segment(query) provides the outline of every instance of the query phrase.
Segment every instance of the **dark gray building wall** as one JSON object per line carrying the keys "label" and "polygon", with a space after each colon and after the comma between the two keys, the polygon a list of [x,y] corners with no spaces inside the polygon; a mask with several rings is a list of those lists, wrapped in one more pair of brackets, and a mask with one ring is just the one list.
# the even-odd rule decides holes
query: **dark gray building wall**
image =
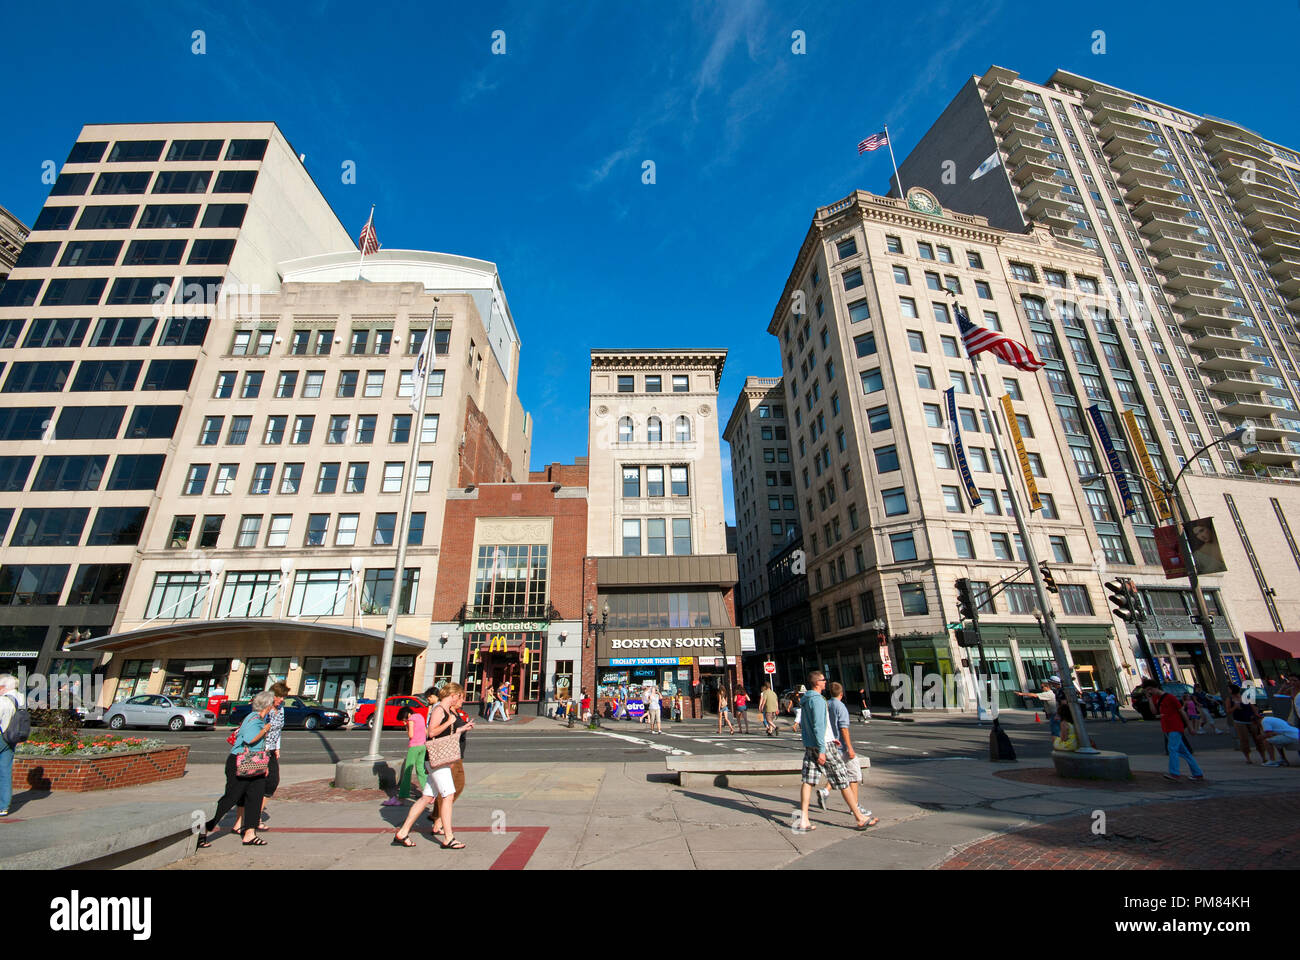
{"label": "dark gray building wall", "polygon": [[[921,140],[900,165],[899,172],[906,187],[920,186],[934,194],[943,207],[959,212],[987,217],[991,226],[1021,233],[1028,228],[1005,167],[1000,165],[973,182],[968,177],[998,148],[976,79],[971,77]],[[943,183],[946,160],[955,163],[955,183]]]}

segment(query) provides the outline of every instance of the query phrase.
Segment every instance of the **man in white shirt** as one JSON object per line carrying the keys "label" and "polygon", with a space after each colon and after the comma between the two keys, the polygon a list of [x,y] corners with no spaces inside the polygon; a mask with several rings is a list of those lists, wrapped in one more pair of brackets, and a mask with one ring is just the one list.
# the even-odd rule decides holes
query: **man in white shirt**
{"label": "man in white shirt", "polygon": [[657,687],[652,685],[646,687],[645,697],[648,720],[652,728],[650,732],[655,733],[662,733],[661,726],[661,715],[662,699]]}
{"label": "man in white shirt", "polygon": [[1300,729],[1275,716],[1269,716],[1262,719],[1261,723],[1265,739],[1277,749],[1280,760],[1268,762],[1263,766],[1290,766],[1285,756],[1284,748],[1289,747],[1300,749]]}
{"label": "man in white shirt", "polygon": [[24,706],[23,694],[18,690],[18,679],[11,674],[0,675],[0,816],[7,816],[12,798],[12,770],[15,756],[15,752],[3,735],[8,729],[18,709]]}

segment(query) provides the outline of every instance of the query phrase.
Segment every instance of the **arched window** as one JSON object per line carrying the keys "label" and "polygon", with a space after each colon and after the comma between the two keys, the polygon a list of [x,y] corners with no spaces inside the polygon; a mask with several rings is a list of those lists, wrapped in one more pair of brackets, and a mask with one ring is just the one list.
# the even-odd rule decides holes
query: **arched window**
{"label": "arched window", "polygon": [[634,431],[632,418],[628,417],[624,417],[619,419],[619,442],[632,442],[634,435]]}
{"label": "arched window", "polygon": [[685,416],[679,416],[675,422],[675,442],[687,442],[691,440],[691,427],[690,420]]}
{"label": "arched window", "polygon": [[656,417],[649,417],[647,424],[647,442],[662,442],[662,427],[660,418]]}

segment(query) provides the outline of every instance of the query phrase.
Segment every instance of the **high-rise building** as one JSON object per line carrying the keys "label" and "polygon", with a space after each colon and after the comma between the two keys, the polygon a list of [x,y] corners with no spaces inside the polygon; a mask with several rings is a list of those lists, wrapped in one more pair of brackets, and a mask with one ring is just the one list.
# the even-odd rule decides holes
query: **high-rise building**
{"label": "high-rise building", "polygon": [[623,688],[656,684],[665,694],[683,693],[691,709],[713,710],[719,683],[737,682],[740,642],[733,597],[737,576],[736,557],[727,553],[717,400],[726,350],[665,349],[661,350],[593,350],[591,355],[586,600],[592,624],[603,627],[584,651],[583,678],[594,678],[602,704],[607,703]]}
{"label": "high-rise building", "polygon": [[[509,479],[527,469],[532,427],[517,398],[519,340],[494,263],[420,251],[384,250],[364,260],[274,123],[109,125],[85,127],[33,229],[32,258],[0,292],[0,332],[12,331],[0,395],[0,497],[0,602],[9,612],[10,648],[28,669],[90,670],[108,653],[106,698],[163,693],[239,698],[284,679],[294,692],[336,703],[349,691],[373,695],[386,616],[395,592],[401,595],[391,691],[421,690],[439,666],[427,656],[446,490]],[[415,424],[412,401],[416,355],[429,337],[433,344],[424,420]],[[415,498],[401,588],[394,583],[398,517],[410,484]],[[408,476],[410,441],[418,430],[423,454]]]}
{"label": "high-rise building", "polygon": [[[904,187],[923,186],[946,207],[987,216],[993,226],[1017,232],[1032,223],[1045,225],[1062,242],[1096,253],[1104,264],[1101,278],[1125,327],[1124,348],[1137,363],[1160,445],[1174,471],[1195,456],[1184,481],[1192,510],[1213,518],[1228,565],[1226,586],[1261,661],[1272,659],[1282,632],[1300,623],[1300,604],[1292,602],[1300,557],[1290,524],[1300,512],[1296,465],[1300,452],[1300,154],[1227,120],[1204,116],[1064,71],[1039,85],[997,66],[968,81],[899,168]],[[1197,455],[1200,447],[1249,422],[1257,428],[1254,445],[1217,444]],[[1153,610],[1161,629],[1181,634],[1186,610],[1181,605]],[[971,180],[981,162],[996,157],[998,166]]]}
{"label": "high-rise building", "polygon": [[[1043,506],[1031,516],[1035,550],[1050,566],[1060,590],[1053,600],[1060,632],[1082,684],[1126,691],[1139,680],[1139,661],[1130,639],[1113,629],[1102,581],[1117,574],[1142,574],[1153,608],[1164,611],[1187,601],[1187,591],[1154,579],[1153,505],[1138,494],[1131,523],[1124,519],[1114,485],[1082,485],[1078,477],[1105,469],[1106,453],[1087,411],[1096,406],[1123,464],[1138,469],[1120,414],[1130,410],[1146,445],[1157,440],[1149,403],[1102,284],[1104,263],[1094,252],[1060,241],[1042,226],[1026,232],[995,229],[985,218],[944,209],[929,192],[916,187],[906,201],[858,192],[817,211],[768,328],[779,344],[814,635],[777,656],[780,670],[796,676],[817,665],[852,689],[867,688],[879,704],[887,692],[882,662],[903,673],[960,673],[963,667],[998,676],[1002,706],[1019,705],[1013,690],[1033,689],[1056,668],[1035,616],[1038,609],[1009,505],[1013,494],[1025,505],[1025,485],[1016,468],[1015,494],[1003,483],[998,448],[1015,457],[1005,434],[996,445],[980,392],[991,397],[997,421],[1008,399]],[[955,322],[956,303],[977,323],[1033,346],[1048,368],[1029,374],[986,356],[976,382]],[[985,661],[955,643],[956,580],[971,579],[980,607]],[[1184,636],[1160,636],[1156,651],[1212,684],[1195,629],[1184,619]],[[1242,660],[1237,623],[1217,577],[1202,580],[1231,655]],[[788,590],[795,583],[792,553],[769,574]],[[963,482],[952,430],[960,432],[973,490]],[[953,388],[955,418],[945,407],[948,388]]]}
{"label": "high-rise building", "polygon": [[19,259],[29,232],[28,228],[4,207],[0,205],[0,287],[2,287],[11,270]]}
{"label": "high-rise building", "polygon": [[0,359],[5,363],[0,393],[0,601],[6,609],[3,669],[53,666],[66,642],[110,632],[145,528],[158,515],[156,496],[176,455],[171,449],[211,342],[229,337],[216,327],[217,299],[224,286],[241,298],[276,285],[278,261],[355,247],[278,128],[272,123],[93,124],[82,129],[35,224],[20,261],[0,292]]}
{"label": "high-rise building", "polygon": [[776,553],[798,537],[799,518],[788,441],[785,400],[780,378],[747,377],[722,436],[729,445],[736,520],[736,548],[740,580],[737,589],[737,608],[740,625],[755,630],[755,642],[758,653],[771,649],[772,639],[769,598],[768,563]]}

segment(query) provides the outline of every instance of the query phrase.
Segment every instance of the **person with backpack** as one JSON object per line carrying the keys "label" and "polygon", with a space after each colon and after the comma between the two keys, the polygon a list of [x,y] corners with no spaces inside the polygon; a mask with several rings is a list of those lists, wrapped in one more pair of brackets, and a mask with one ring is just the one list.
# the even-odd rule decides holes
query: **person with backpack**
{"label": "person with backpack", "polygon": [[1180,782],[1180,758],[1187,762],[1193,782],[1204,782],[1204,775],[1184,739],[1189,726],[1188,717],[1179,698],[1164,691],[1158,681],[1148,678],[1142,684],[1143,691],[1148,698],[1153,711],[1160,717],[1162,731],[1165,735],[1167,752],[1169,758],[1168,773],[1164,774],[1164,779]]}
{"label": "person with backpack", "polygon": [[30,718],[16,677],[10,674],[0,675],[0,817],[8,816],[12,797],[12,772],[17,744],[28,740],[30,733]]}

